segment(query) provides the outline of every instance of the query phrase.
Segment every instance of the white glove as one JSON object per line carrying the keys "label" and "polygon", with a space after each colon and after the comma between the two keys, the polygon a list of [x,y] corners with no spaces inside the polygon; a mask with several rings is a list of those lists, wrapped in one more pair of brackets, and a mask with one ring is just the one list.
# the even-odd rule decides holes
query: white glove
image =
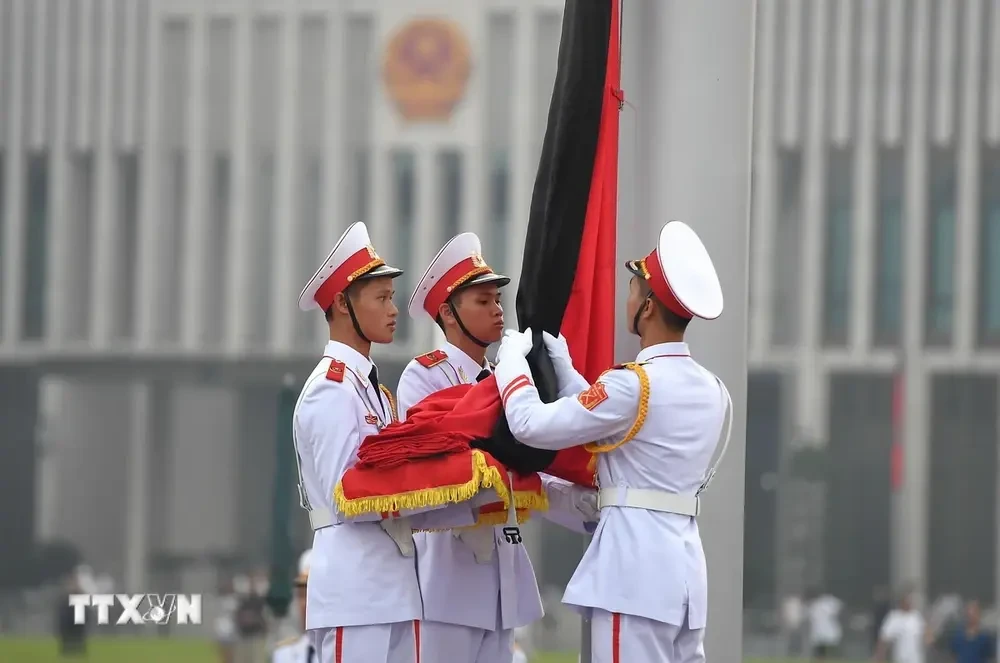
{"label": "white glove", "polygon": [[573,365],[567,342],[561,333],[557,338],[547,332],[543,332],[543,341],[547,351],[552,359],[559,387],[558,396],[563,397],[569,395],[574,395],[586,389],[590,386],[588,381],[579,373]]}
{"label": "white glove", "polygon": [[503,361],[505,356],[515,356],[525,357],[531,350],[533,343],[532,330],[529,328],[523,332],[519,332],[515,330],[506,330],[503,338],[497,353],[497,364]]}
{"label": "white glove", "polygon": [[549,512],[544,516],[549,520],[575,531],[585,531],[585,523],[593,523],[599,520],[598,498],[596,490],[582,487],[548,475],[543,475],[543,481],[550,504]]}
{"label": "white glove", "polygon": [[600,514],[600,510],[598,506],[598,495],[597,490],[575,487],[576,491],[574,498],[574,505],[578,511],[582,514],[585,522],[595,522],[599,520]]}
{"label": "white glove", "polygon": [[532,333],[530,329],[526,329],[523,333],[515,330],[508,330],[505,334],[497,354],[497,362],[494,368],[494,374],[499,392],[503,394],[509,385],[521,376],[526,376],[531,379],[531,371],[525,358],[532,346]]}

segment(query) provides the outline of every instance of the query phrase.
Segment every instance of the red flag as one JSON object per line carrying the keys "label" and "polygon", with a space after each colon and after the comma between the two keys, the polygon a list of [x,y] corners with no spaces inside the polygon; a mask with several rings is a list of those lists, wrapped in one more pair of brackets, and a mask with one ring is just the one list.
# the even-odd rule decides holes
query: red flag
{"label": "red flag", "polygon": [[575,366],[590,383],[596,381],[600,374],[614,363],[614,353],[618,156],[620,108],[624,98],[620,85],[620,9],[618,0],[611,0],[611,21],[600,127],[588,200],[584,229],[571,293],[560,331],[567,340]]}
{"label": "red flag", "polygon": [[[576,367],[591,382],[613,363],[618,141],[620,103],[620,27],[619,0],[566,0],[556,76],[532,199],[516,305],[519,325],[539,332],[528,358],[542,401],[552,401],[557,389],[552,363],[541,343],[541,330],[565,335]],[[385,511],[432,502],[460,501],[470,488],[491,474],[477,459],[487,458],[489,466],[512,470],[517,476],[515,488],[517,506],[528,508],[539,499],[537,470],[583,485],[594,485],[593,456],[581,446],[556,453],[517,444],[507,426],[493,377],[475,385],[460,385],[426,397],[411,413],[411,420],[390,426],[361,444],[359,465],[347,472],[337,488],[337,503],[344,512]],[[472,448],[461,450],[463,440]]]}

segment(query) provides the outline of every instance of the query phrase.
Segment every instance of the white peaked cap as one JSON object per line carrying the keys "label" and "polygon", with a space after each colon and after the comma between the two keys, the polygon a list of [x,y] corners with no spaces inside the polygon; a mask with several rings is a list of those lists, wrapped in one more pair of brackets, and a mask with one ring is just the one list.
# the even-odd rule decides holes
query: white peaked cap
{"label": "white peaked cap", "polygon": [[502,287],[510,283],[510,278],[494,272],[487,264],[483,257],[480,239],[475,233],[468,232],[452,237],[438,253],[420,279],[409,301],[408,308],[409,315],[416,320],[425,315],[434,320],[440,305],[446,302],[453,292],[462,288],[490,283]]}
{"label": "white peaked cap", "polygon": [[706,248],[694,230],[682,221],[669,221],[662,227],[656,248],[645,258],[626,262],[626,268],[634,274],[647,280],[652,291],[663,305],[679,316],[689,319],[695,317],[710,320],[718,318],[723,310],[723,293],[716,270]]}
{"label": "white peaked cap", "polygon": [[299,296],[298,303],[300,309],[306,311],[316,308],[325,311],[332,305],[335,295],[343,291],[356,280],[385,276],[394,278],[404,273],[400,269],[387,265],[383,259],[379,257],[372,245],[366,225],[360,221],[348,227],[322,265],[306,284]]}

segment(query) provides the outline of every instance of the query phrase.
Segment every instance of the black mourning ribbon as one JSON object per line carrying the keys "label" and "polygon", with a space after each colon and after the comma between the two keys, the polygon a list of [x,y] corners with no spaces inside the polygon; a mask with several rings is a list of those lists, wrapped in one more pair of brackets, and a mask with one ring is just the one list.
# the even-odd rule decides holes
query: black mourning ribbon
{"label": "black mourning ribbon", "polygon": [[[557,451],[538,449],[523,445],[514,438],[510,431],[506,416],[501,413],[489,438],[473,440],[469,446],[485,451],[510,470],[520,475],[544,471],[553,462]],[[550,403],[556,400],[558,386],[553,363],[544,346],[541,331],[533,331],[533,346],[527,357],[533,380],[542,402]]]}
{"label": "black mourning ribbon", "polygon": [[384,419],[386,416],[385,407],[382,398],[381,390],[379,386],[380,384],[378,378],[377,368],[373,365],[369,375],[369,379],[373,387],[381,409]]}
{"label": "black mourning ribbon", "polygon": [[481,382],[486,379],[493,373],[488,369],[483,369],[477,376],[476,381],[477,383]]}

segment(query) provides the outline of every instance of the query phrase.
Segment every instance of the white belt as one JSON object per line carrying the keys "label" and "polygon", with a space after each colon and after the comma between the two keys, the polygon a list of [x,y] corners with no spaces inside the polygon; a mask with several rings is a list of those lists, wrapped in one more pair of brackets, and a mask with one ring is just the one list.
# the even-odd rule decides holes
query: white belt
{"label": "white belt", "polygon": [[318,530],[332,525],[333,523],[332,515],[329,509],[323,508],[313,509],[308,511],[309,519],[313,531]]}
{"label": "white belt", "polygon": [[[404,557],[413,557],[415,550],[412,538],[412,531],[408,520],[394,518],[381,520],[380,524],[382,528],[394,541]],[[333,522],[331,510],[325,508],[308,510],[311,527],[314,531],[332,526]]]}
{"label": "white belt", "polygon": [[621,507],[642,509],[694,517],[700,513],[700,498],[695,495],[683,495],[656,489],[644,489],[624,487],[609,487],[600,489],[598,496],[598,507],[602,509],[608,507]]}

